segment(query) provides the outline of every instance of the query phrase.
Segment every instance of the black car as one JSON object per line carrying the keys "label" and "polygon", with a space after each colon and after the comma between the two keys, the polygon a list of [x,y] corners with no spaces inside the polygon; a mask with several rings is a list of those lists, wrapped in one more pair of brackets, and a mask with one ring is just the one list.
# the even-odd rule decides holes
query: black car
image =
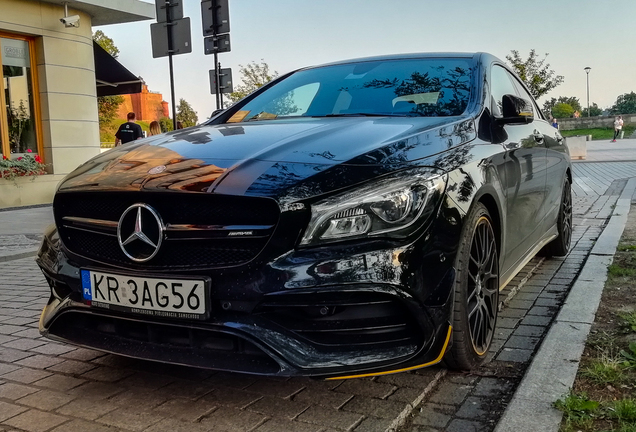
{"label": "black car", "polygon": [[83,164],[61,182],[54,199],[55,226],[48,230],[37,260],[51,287],[51,297],[41,316],[40,332],[47,337],[126,356],[192,366],[265,375],[301,375],[325,377],[364,376],[410,370],[445,361],[451,368],[470,369],[484,360],[495,332],[500,291],[535,254],[564,255],[568,251],[572,229],[571,168],[562,136],[545,119],[525,86],[500,60],[488,54],[416,54],[360,59],[301,69],[278,78],[201,125],[117,147]]}

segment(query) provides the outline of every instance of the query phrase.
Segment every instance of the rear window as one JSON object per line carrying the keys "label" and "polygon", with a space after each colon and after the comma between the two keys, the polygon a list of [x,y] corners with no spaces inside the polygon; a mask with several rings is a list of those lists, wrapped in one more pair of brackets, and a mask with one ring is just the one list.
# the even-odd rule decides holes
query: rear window
{"label": "rear window", "polygon": [[236,112],[227,122],[238,122],[307,116],[311,117],[373,115],[386,116],[457,116],[465,112],[471,92],[472,72],[471,64],[466,59],[406,59],[371,61],[321,67],[298,71],[265,91]]}

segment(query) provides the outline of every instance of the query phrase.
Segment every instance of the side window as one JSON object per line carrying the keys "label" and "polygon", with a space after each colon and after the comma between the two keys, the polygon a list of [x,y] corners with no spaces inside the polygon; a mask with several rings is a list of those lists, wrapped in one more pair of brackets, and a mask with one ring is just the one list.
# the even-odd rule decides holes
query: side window
{"label": "side window", "polygon": [[518,95],[513,83],[510,74],[502,67],[496,65],[492,67],[491,76],[491,110],[494,116],[498,117],[502,117],[502,97],[506,94]]}
{"label": "side window", "polygon": [[300,116],[306,113],[314,99],[321,85],[317,83],[311,83],[294,89],[273,100],[272,102],[265,107],[265,111],[276,116]]}

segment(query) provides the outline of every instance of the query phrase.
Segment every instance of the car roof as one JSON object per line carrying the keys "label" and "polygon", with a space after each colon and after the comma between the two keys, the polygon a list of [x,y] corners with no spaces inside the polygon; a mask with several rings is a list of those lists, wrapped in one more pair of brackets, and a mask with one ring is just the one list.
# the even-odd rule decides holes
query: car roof
{"label": "car roof", "polygon": [[476,60],[482,56],[495,57],[489,54],[480,52],[471,53],[461,52],[428,52],[426,53],[409,53],[386,55],[348,59],[305,67],[300,69],[308,69],[329,66],[372,61],[392,60],[413,59],[436,58],[463,58]]}

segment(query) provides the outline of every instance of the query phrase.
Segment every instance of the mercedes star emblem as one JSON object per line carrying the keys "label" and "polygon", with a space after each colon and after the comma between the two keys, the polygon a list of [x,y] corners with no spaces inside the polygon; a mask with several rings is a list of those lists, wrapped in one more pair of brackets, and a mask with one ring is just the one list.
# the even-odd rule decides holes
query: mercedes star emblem
{"label": "mercedes star emblem", "polygon": [[127,257],[136,262],[145,262],[153,258],[159,251],[163,238],[165,227],[158,213],[151,206],[141,203],[137,203],[127,208],[122,215],[119,221],[117,231],[118,242],[122,251]]}
{"label": "mercedes star emblem", "polygon": [[161,165],[151,168],[152,169],[148,170],[148,174],[155,175],[155,174],[159,174],[165,171],[166,170],[166,166],[165,165]]}

